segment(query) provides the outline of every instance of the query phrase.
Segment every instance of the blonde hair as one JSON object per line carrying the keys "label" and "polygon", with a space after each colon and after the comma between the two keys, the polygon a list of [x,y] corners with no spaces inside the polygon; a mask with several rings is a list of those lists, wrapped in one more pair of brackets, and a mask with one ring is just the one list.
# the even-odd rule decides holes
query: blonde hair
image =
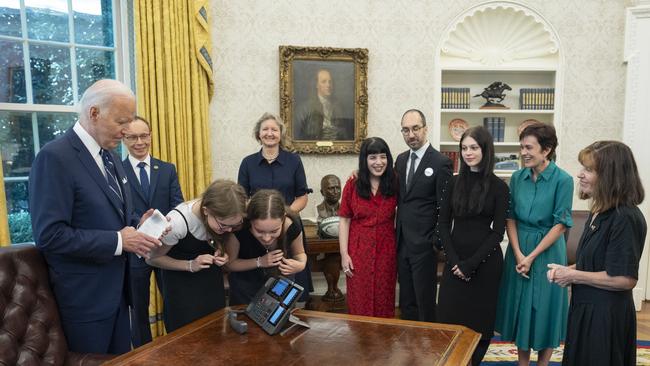
{"label": "blonde hair", "polygon": [[280,147],[284,149],[285,145],[286,130],[285,125],[283,121],[280,117],[276,115],[271,113],[266,112],[256,121],[253,131],[253,137],[261,144],[261,140],[259,136],[261,129],[262,123],[268,120],[272,120],[276,122],[280,130]]}

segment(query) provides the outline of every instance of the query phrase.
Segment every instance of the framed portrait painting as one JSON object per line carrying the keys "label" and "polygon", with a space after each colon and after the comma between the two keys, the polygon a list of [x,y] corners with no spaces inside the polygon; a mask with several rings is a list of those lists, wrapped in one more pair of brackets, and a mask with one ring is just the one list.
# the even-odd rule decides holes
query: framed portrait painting
{"label": "framed portrait painting", "polygon": [[356,48],[352,49],[315,47],[280,46],[280,112],[287,128],[287,144],[289,148],[300,153],[320,153],[327,154],[359,152],[361,143],[367,134],[367,109],[368,105],[367,86],[367,71],[368,53],[367,49]]}

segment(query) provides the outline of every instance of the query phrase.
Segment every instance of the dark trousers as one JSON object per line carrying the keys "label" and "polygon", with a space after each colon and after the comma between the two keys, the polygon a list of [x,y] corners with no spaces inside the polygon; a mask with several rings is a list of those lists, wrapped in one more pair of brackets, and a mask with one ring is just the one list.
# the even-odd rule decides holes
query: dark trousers
{"label": "dark trousers", "polygon": [[128,309],[124,297],[120,302],[119,310],[107,318],[99,321],[89,322],[72,322],[62,320],[63,328],[70,351],[82,353],[122,354],[131,351],[130,338]]}
{"label": "dark trousers", "polygon": [[151,342],[152,338],[149,317],[150,289],[150,279],[152,271],[154,271],[157,284],[159,289],[161,289],[161,271],[146,264],[143,258],[138,258],[134,255],[130,253],[130,275],[132,295],[132,307],[130,308],[131,324],[131,341],[135,349],[147,343]]}
{"label": "dark trousers", "polygon": [[435,313],[437,288],[436,267],[437,265],[436,256],[432,246],[429,250],[413,253],[408,249],[408,244],[402,241],[399,246],[398,255],[399,306],[402,319],[435,322],[436,317]]}

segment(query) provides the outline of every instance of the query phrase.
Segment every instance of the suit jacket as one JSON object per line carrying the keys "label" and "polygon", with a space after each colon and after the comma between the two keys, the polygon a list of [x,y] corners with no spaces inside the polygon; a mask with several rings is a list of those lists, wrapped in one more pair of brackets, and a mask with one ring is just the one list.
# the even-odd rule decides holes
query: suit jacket
{"label": "suit jacket", "polygon": [[[150,164],[150,185],[149,194],[145,195],[136,174],[139,176],[139,168],[136,173],[127,156],[122,163],[131,188],[133,202],[134,214],[138,219],[150,208],[158,209],[163,215],[167,215],[168,212],[179,204],[184,201],[177,174],[176,169],[174,165],[151,157]],[[131,266],[147,266],[143,258],[138,258],[135,256],[131,256]]]}
{"label": "suit jacket", "polygon": [[[294,138],[304,140],[323,140],[323,128],[325,116],[323,110],[323,106],[318,97],[314,96],[299,110]],[[336,140],[354,140],[354,120],[349,118],[344,118],[340,104],[336,99],[332,98],[330,100],[332,111],[331,123],[337,130]]]}
{"label": "suit jacket", "polygon": [[[50,280],[63,322],[90,322],[104,319],[116,313],[122,296],[129,293],[125,290],[127,257],[123,254],[115,257],[118,236],[116,232],[127,226],[138,222],[131,216],[130,197],[131,193],[121,164],[115,163],[117,177],[125,202],[122,208],[111,192],[105,176],[76,133],[71,128],[61,137],[45,145],[37,155],[30,171],[29,186],[30,210],[36,247],[43,253],[49,268]],[[114,153],[113,161],[120,162]]]}
{"label": "suit jacket", "polygon": [[[445,198],[447,182],[451,179],[452,163],[448,158],[429,145],[424,154],[414,174],[413,181],[407,190],[406,184],[400,184],[396,226],[397,243],[398,247],[406,245],[410,253],[418,253],[429,250],[433,250],[433,246],[440,247],[440,240],[437,231],[437,221],[440,207],[439,200]],[[397,156],[395,168],[400,180],[405,182],[407,162],[410,157],[411,149]]]}

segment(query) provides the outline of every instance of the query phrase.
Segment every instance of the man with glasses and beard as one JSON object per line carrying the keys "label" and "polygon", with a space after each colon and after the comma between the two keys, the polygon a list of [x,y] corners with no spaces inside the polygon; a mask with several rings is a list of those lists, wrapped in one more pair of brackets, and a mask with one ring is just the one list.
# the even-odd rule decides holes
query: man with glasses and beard
{"label": "man with glasses and beard", "polygon": [[395,163],[395,168],[400,182],[396,224],[397,254],[399,289],[399,303],[402,319],[435,322],[437,268],[437,249],[441,246],[437,228],[437,222],[440,206],[439,201],[446,198],[446,186],[452,175],[452,164],[450,160],[431,146],[427,138],[427,126],[424,114],[415,108],[404,112],[401,122],[401,133],[409,149],[398,156]]}

